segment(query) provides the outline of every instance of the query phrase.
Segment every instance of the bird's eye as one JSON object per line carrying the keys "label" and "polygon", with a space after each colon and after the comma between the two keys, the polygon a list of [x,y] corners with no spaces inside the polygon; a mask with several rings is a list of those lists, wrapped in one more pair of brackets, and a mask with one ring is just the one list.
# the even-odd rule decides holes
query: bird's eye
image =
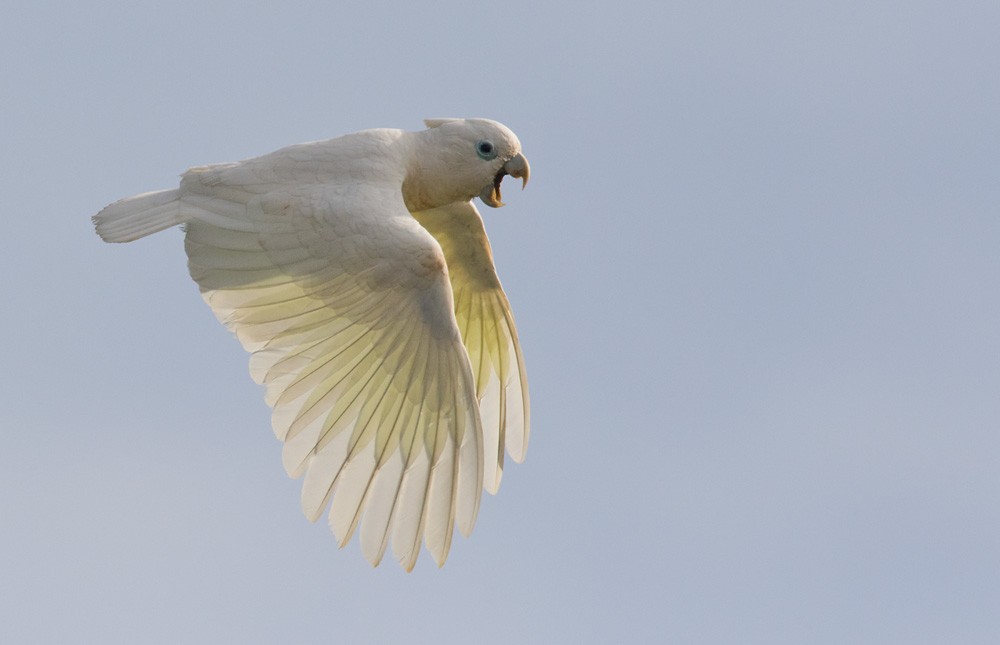
{"label": "bird's eye", "polygon": [[485,160],[491,160],[497,156],[496,148],[492,142],[488,140],[481,140],[476,143],[476,150],[479,157]]}

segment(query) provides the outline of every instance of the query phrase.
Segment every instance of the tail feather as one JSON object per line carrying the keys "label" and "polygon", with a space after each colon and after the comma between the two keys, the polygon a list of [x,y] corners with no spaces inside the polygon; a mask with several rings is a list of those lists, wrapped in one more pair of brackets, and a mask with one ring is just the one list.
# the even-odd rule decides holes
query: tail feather
{"label": "tail feather", "polygon": [[129,242],[185,222],[186,218],[182,212],[178,188],[145,193],[120,200],[106,207],[92,218],[98,234],[105,242]]}

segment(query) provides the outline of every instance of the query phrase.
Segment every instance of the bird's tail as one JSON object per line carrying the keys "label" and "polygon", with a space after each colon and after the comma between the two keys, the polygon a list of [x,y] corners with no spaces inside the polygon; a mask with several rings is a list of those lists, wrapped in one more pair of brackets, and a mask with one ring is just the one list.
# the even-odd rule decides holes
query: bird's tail
{"label": "bird's tail", "polygon": [[182,212],[178,188],[145,193],[120,200],[106,207],[92,218],[98,234],[105,242],[129,242],[176,225],[184,223],[186,219]]}

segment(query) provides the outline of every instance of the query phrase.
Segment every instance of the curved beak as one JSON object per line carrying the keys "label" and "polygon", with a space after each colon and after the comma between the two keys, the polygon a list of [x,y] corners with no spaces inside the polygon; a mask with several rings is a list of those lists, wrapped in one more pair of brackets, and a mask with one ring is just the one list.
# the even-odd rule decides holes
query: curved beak
{"label": "curved beak", "polygon": [[519,153],[512,158],[504,165],[504,169],[509,176],[522,179],[522,191],[528,182],[530,174],[530,166],[527,159],[522,153]]}
{"label": "curved beak", "polygon": [[495,177],[493,183],[485,187],[479,195],[482,201],[487,205],[495,208],[505,205],[501,200],[501,192],[500,187],[504,176],[509,175],[513,177],[522,179],[522,190],[528,182],[530,174],[530,166],[527,159],[522,153],[518,153],[504,164],[504,165]]}

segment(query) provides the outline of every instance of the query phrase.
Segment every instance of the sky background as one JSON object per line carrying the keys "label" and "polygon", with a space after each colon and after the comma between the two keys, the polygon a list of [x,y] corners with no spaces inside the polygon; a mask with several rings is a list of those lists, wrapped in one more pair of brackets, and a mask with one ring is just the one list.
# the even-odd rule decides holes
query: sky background
{"label": "sky background", "polygon": [[[996,2],[284,2],[14,2],[6,3],[0,25],[0,181],[4,187],[0,407],[0,640],[19,643],[640,642],[699,643],[997,643],[1000,630],[1000,10]],[[372,570],[355,540],[340,552],[323,522],[311,526],[299,512],[299,482],[286,478],[260,389],[249,379],[246,355],[197,295],[177,229],[128,245],[105,245],[94,235],[89,218],[107,203],[143,191],[173,187],[186,167],[255,156],[282,146],[377,127],[421,128],[424,117],[483,116],[503,121],[519,135],[534,173],[523,194],[509,182],[504,210],[483,209],[499,272],[514,308],[529,369],[533,433],[526,463],[507,468],[499,496],[485,497],[473,537],[457,539],[441,571],[425,551],[409,576],[391,560]]]}

